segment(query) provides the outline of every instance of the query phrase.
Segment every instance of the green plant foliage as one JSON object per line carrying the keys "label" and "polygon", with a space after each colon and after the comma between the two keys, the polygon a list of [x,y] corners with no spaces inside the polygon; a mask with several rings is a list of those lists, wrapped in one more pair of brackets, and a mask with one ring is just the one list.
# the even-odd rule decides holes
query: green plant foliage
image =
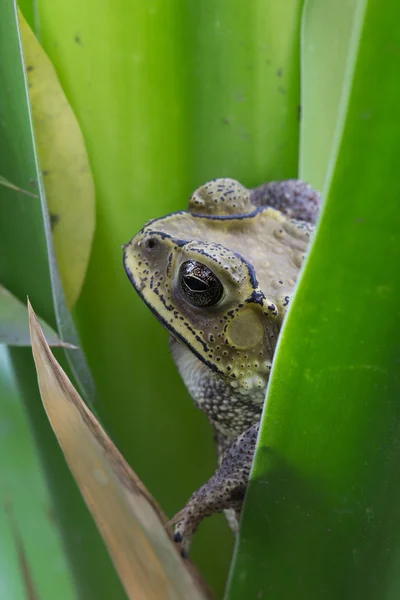
{"label": "green plant foliage", "polygon": [[24,411],[23,404],[10,375],[6,348],[0,348],[0,490],[0,546],[1,562],[0,597],[18,600],[31,597],[36,593],[36,597],[45,599],[55,597],[65,600],[75,600],[76,596],[67,561],[55,521],[55,511],[40,468],[39,459]]}
{"label": "green plant foliage", "polygon": [[[203,3],[157,0],[153,2],[114,2],[39,0],[38,7],[41,40],[54,65],[84,133],[97,191],[97,228],[86,282],[74,315],[103,404],[102,418],[121,450],[170,517],[183,506],[190,494],[211,475],[215,466],[215,448],[208,422],[193,406],[168,355],[166,334],[134,293],[123,271],[121,246],[149,219],[184,207],[191,192],[209,178],[226,175],[238,178],[250,186],[270,179],[297,175],[299,83],[299,27],[301,2],[290,0],[284,3],[256,0],[251,8],[243,1]],[[222,516],[202,525],[194,543],[193,556],[216,591],[222,593],[230,559],[233,539]]]}
{"label": "green plant foliage", "polygon": [[[0,261],[0,283],[24,303],[28,294],[43,319],[58,332],[62,339],[79,347],[79,342],[71,316],[67,308],[55,261],[45,198],[36,152],[33,146],[31,119],[16,19],[15,6],[10,0],[0,0],[0,75],[2,84],[0,110],[0,162],[2,169],[0,191],[0,255],[8,259]],[[80,350],[66,352],[71,368],[88,402],[92,402],[95,396],[94,385],[83,354]],[[28,196],[25,191],[33,191],[36,197]],[[15,187],[24,191],[16,193]],[[14,188],[9,187],[11,181]]]}
{"label": "green plant foliage", "polygon": [[[400,545],[399,514],[400,498],[399,475],[400,374],[400,317],[398,300],[400,292],[400,258],[397,177],[397,153],[400,130],[400,80],[397,76],[397,53],[400,47],[399,6],[395,0],[382,4],[374,0],[357,2],[336,134],[326,186],[326,204],[310,256],[280,342],[270,386],[260,440],[243,519],[243,527],[227,596],[228,600],[263,597],[284,599],[398,599],[400,591],[399,565]],[[316,43],[324,43],[323,32],[303,28],[314,36],[315,54],[325,56]],[[333,24],[321,17],[321,27],[330,28]]]}
{"label": "green plant foliage", "polygon": [[[19,346],[31,346],[28,322],[28,312],[26,306],[0,284],[0,344],[14,345]],[[41,325],[44,331],[47,340],[50,345],[57,346],[62,346],[63,342],[60,340],[55,331],[40,319]]]}
{"label": "green plant foliage", "polygon": [[[56,328],[56,315],[62,315],[63,326],[73,332],[60,288],[54,262],[46,241],[49,228],[42,211],[44,204],[42,189],[33,142],[29,108],[18,35],[15,4],[7,0],[0,0],[0,159],[3,177],[18,187],[40,194],[42,198],[33,198],[0,185],[0,281],[13,294],[23,302],[27,295],[34,301],[39,313],[51,327]],[[73,573],[82,591],[86,590],[87,594],[99,597],[98,592],[104,593],[105,597],[124,598],[123,592],[100,537],[72,479],[41,406],[30,348],[11,348],[9,352],[34,435],[37,441],[53,496],[58,519],[63,532],[63,539],[73,561]],[[78,359],[78,365],[82,365],[82,355]],[[53,306],[53,290],[56,301]]]}
{"label": "green plant foliage", "polygon": [[90,255],[95,225],[95,193],[93,179],[81,130],[61,86],[53,66],[26,20],[19,10],[19,28],[23,49],[37,152],[43,176],[43,181],[52,232],[52,240],[66,303],[70,307],[74,305],[83,284]]}
{"label": "green plant foliage", "polygon": [[[395,600],[399,595],[399,420],[400,292],[396,160],[400,126],[398,55],[400,46],[399,9],[395,0],[307,0],[300,39],[301,0],[275,0],[194,2],[168,1],[22,0],[22,7],[50,57],[84,134],[96,187],[97,226],[88,273],[74,316],[101,399],[100,414],[114,441],[169,515],[181,508],[190,494],[214,471],[215,451],[208,422],[192,405],[167,352],[167,335],[134,293],[123,272],[121,247],[147,220],[184,207],[194,188],[214,177],[234,176],[250,187],[266,180],[300,176],[324,192],[325,206],[317,234],[279,344],[255,462],[226,600],[266,598]],[[74,343],[77,339],[55,266],[42,187],[34,147],[13,2],[0,0],[0,257],[0,283],[23,302],[28,293],[37,311],[62,338]],[[76,490],[41,408],[29,349],[12,348],[9,352],[50,484],[76,582],[83,598],[124,598],[124,594],[94,526]],[[221,598],[233,541],[222,517],[200,526],[192,555]],[[68,354],[72,372],[88,402],[97,395],[82,351]],[[7,589],[21,593],[22,579],[13,562]],[[57,598],[72,600],[71,582],[64,572]],[[9,512],[3,515],[9,527],[4,544],[15,543]],[[64,561],[58,539],[52,538],[54,552]]]}
{"label": "green plant foliage", "polygon": [[343,86],[348,60],[351,36],[357,14],[356,10],[359,0],[342,0],[338,3],[327,0],[314,1],[310,0],[305,2],[302,24],[301,51],[301,133],[299,159],[299,177],[309,182],[317,189],[322,191],[326,182],[327,171],[338,118],[339,107],[343,92]]}

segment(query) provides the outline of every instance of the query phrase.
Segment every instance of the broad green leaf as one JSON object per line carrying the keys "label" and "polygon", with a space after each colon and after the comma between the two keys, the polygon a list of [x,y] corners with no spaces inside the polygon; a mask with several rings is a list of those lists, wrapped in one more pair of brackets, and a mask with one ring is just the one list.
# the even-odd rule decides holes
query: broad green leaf
{"label": "broad green leaf", "polygon": [[[28,317],[28,312],[26,306],[6,289],[0,285],[0,344],[4,344],[18,346],[30,346],[30,339]],[[72,346],[61,341],[52,328],[41,319],[39,319],[47,341],[51,346],[66,347]]]}
{"label": "broad green leaf", "polygon": [[[31,29],[35,29],[36,24],[37,26],[38,18],[37,11],[36,0],[20,0],[18,3],[18,7],[24,16]],[[40,38],[40,34],[38,37]]]}
{"label": "broad green leaf", "polygon": [[306,0],[303,13],[301,47],[301,130],[299,164],[299,177],[308,182],[321,192],[324,188],[339,113],[339,109],[348,62],[351,37],[357,13],[356,9],[359,0],[343,0],[336,2],[325,0],[318,2]]}
{"label": "broad green leaf", "polygon": [[[206,417],[195,410],[169,355],[167,335],[133,291],[123,271],[121,246],[149,219],[185,207],[191,192],[208,178],[226,176],[240,178],[246,185],[257,185],[267,179],[296,176],[298,159],[299,53],[299,25],[302,1],[255,0],[251,5],[243,0],[185,3],[180,0],[119,2],[38,0],[38,9],[41,41],[55,68],[84,133],[97,190],[97,227],[87,277],[75,313],[83,343],[103,402],[102,420],[109,425],[123,454],[139,473],[170,517],[183,507],[190,494],[212,474],[216,464],[215,447]],[[234,539],[221,515],[202,525],[193,545],[193,556],[217,593],[222,594]]]}
{"label": "broad green leaf", "polygon": [[[27,92],[18,33],[16,6],[9,0],[0,0],[0,159],[2,176],[17,186],[40,194],[40,199],[28,198],[23,194],[0,185],[0,282],[14,295],[23,302],[29,293],[42,318],[55,330],[57,320],[59,325],[58,334],[64,340],[77,345],[71,318],[64,301],[52,250],[50,230],[44,196],[34,147]],[[9,352],[18,384],[38,447],[52,494],[57,517],[62,527],[63,537],[73,569],[73,575],[81,593],[89,597],[99,597],[100,593],[116,599],[124,597],[123,591],[100,537],[65,464],[62,454],[55,441],[40,403],[31,352],[29,348],[10,348]],[[77,378],[87,392],[90,387],[90,377],[80,350],[67,350]]]}
{"label": "broad green leaf", "polygon": [[[79,598],[91,598],[124,600],[126,596],[99,534],[66,463],[43,409],[37,385],[37,377],[32,358],[32,348],[22,348],[8,347],[16,380],[23,399],[30,426],[35,439],[53,501],[55,518],[60,527],[62,540],[66,549],[71,576],[73,577]],[[40,537],[36,545],[40,547]],[[62,357],[61,352],[58,357]]]}
{"label": "broad green leaf", "polygon": [[[39,196],[32,199],[5,186],[0,186],[0,272],[0,282],[23,302],[29,295],[35,302],[41,317],[58,332],[61,339],[75,346],[80,346],[76,331],[66,304],[54,254],[50,225],[44,191],[33,141],[29,103],[24,73],[14,5],[8,0],[0,0],[0,76],[2,83],[0,109],[0,160],[2,167],[2,177],[23,190],[31,190]],[[75,377],[79,383],[87,401],[93,401],[95,395],[94,384],[83,353],[79,350],[66,350],[66,354]]]}
{"label": "broad green leaf", "polygon": [[[182,48],[179,58],[181,74],[187,91],[189,139],[186,143],[190,152],[187,166],[190,174],[189,184],[194,188],[215,177],[235,177],[250,188],[270,179],[283,179],[297,175],[300,104],[299,47],[302,0],[255,0],[250,4],[241,0],[188,4],[183,12]],[[182,199],[177,208],[184,207]]]}
{"label": "broad green leaf", "polygon": [[106,543],[110,554],[129,598],[148,600],[177,600],[182,599],[205,600],[207,596],[191,577],[183,560],[166,530],[166,519],[146,489],[108,437],[97,420],[89,410],[52,354],[32,308],[28,302],[32,348],[43,403],[48,417],[76,481]]}
{"label": "broad green leaf", "polygon": [[[397,187],[397,153],[400,130],[400,84],[397,55],[400,48],[399,4],[394,0],[382,4],[376,0],[362,0],[357,5],[334,149],[326,191],[326,204],[310,256],[280,342],[272,376],[255,463],[243,517],[243,526],[227,598],[231,600],[261,597],[288,599],[394,600],[400,593],[399,561],[400,551],[400,451],[399,447],[400,405],[400,314],[399,310],[400,280],[399,207]],[[321,28],[332,25],[321,18]]]}
{"label": "broad green leaf", "polygon": [[0,574],[0,598],[16,600],[22,600],[35,597],[30,592],[34,591],[38,600],[45,600],[56,597],[65,600],[77,600],[77,598],[55,516],[54,510],[40,466],[36,448],[28,424],[22,402],[10,373],[6,347],[0,349],[0,491],[0,553],[1,557]]}
{"label": "broad green leaf", "polygon": [[84,141],[78,123],[62,89],[53,66],[43,50],[20,12],[19,18],[35,134],[51,223],[56,257],[68,305],[73,307],[80,292],[86,272],[90,254],[95,224],[95,208],[94,185]]}

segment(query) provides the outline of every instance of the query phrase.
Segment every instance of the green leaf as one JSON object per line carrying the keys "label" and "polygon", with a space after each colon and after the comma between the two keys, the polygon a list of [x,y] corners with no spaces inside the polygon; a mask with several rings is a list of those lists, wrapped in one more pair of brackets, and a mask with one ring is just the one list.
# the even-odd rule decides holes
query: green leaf
{"label": "green leaf", "polygon": [[[157,0],[153,3],[136,0],[126,3],[69,0],[38,0],[41,40],[54,65],[84,133],[97,189],[97,227],[86,281],[75,312],[81,337],[103,401],[102,420],[109,425],[121,451],[138,472],[170,517],[182,507],[190,495],[211,475],[216,465],[215,448],[207,419],[194,408],[168,353],[167,335],[133,291],[123,271],[121,245],[129,240],[148,219],[185,207],[192,190],[212,177],[231,176],[253,186],[266,180],[297,175],[299,123],[299,24],[302,1],[255,0],[251,5],[240,0],[204,3]],[[203,524],[194,542],[193,556],[215,590],[222,595],[233,539],[222,516]]]}
{"label": "green leaf", "polygon": [[[27,307],[8,291],[7,289],[0,285],[0,344],[5,344],[17,346],[30,346],[30,340]],[[41,319],[39,320],[43,328],[46,339],[50,345],[61,347],[71,347],[70,345],[63,342],[59,338],[54,330]]]}
{"label": "green leaf", "polygon": [[343,91],[343,86],[348,60],[351,39],[358,0],[343,0],[339,2],[324,0],[317,2],[306,0],[303,13],[301,47],[301,129],[299,163],[299,177],[310,183],[317,189],[323,191],[326,181],[326,176],[339,114],[339,107]]}
{"label": "green leaf", "polygon": [[10,373],[6,348],[0,348],[0,490],[0,551],[2,558],[0,585],[0,597],[14,599],[35,597],[27,592],[34,590],[38,599],[46,600],[52,597],[64,600],[76,600],[76,595],[55,517],[54,508],[41,470],[36,448],[30,432],[22,401]]}
{"label": "green leaf", "polygon": [[[400,510],[400,449],[399,445],[400,407],[400,309],[400,258],[397,177],[397,154],[400,131],[400,80],[397,76],[397,52],[400,47],[399,4],[394,0],[383,3],[371,0],[357,4],[331,167],[327,180],[326,203],[314,244],[280,342],[269,390],[262,430],[243,517],[243,526],[227,597],[231,600],[256,597],[343,600],[356,598],[393,600],[399,596]],[[332,24],[321,17],[321,29]]]}
{"label": "green leaf", "polygon": [[250,188],[270,179],[283,179],[297,175],[300,95],[299,55],[300,21],[303,0],[286,0],[282,3],[271,0],[254,0],[250,5],[242,0],[223,1],[219,0],[207,4],[193,3],[184,13],[182,47],[179,62],[184,78],[188,107],[190,157],[188,165],[192,190],[214,177],[235,177]]}
{"label": "green leaf", "polygon": [[[17,186],[40,193],[40,199],[33,199],[0,185],[0,280],[7,289],[23,302],[29,294],[44,321],[55,329],[58,320],[60,338],[76,344],[76,339],[70,315],[64,301],[52,250],[50,229],[34,145],[28,99],[17,26],[16,5],[8,0],[0,0],[0,159],[3,176]],[[10,354],[17,381],[39,448],[63,534],[63,540],[67,548],[75,579],[82,594],[88,597],[98,597],[103,593],[108,597],[123,598],[124,594],[101,539],[66,466],[41,406],[30,348],[10,348]],[[79,383],[84,382],[86,391],[90,386],[90,376],[80,350],[67,350]]]}
{"label": "green leaf", "polygon": [[[38,199],[31,199],[4,186],[0,186],[0,254],[8,259],[0,261],[0,282],[23,303],[28,295],[38,308],[38,312],[49,325],[58,331],[60,338],[74,346],[81,346],[66,303],[55,261],[50,225],[43,186],[32,136],[30,111],[21,55],[21,49],[15,20],[14,5],[7,0],[0,0],[0,75],[2,83],[0,110],[0,160],[2,167],[2,177],[17,187],[37,193]],[[83,391],[85,399],[90,402],[95,398],[94,384],[84,356],[81,350],[65,350],[72,370]]]}

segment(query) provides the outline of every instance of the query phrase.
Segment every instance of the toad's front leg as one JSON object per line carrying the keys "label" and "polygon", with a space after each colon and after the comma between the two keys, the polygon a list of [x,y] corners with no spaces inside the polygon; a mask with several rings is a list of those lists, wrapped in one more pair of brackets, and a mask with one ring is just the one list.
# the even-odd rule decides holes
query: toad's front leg
{"label": "toad's front leg", "polygon": [[182,555],[187,557],[193,536],[202,519],[214,513],[229,509],[234,511],[237,519],[239,519],[249,477],[259,429],[259,423],[253,425],[234,440],[226,452],[219,467],[211,478],[198,490],[192,496],[184,508],[170,522],[176,524],[174,538],[175,542],[181,542]]}

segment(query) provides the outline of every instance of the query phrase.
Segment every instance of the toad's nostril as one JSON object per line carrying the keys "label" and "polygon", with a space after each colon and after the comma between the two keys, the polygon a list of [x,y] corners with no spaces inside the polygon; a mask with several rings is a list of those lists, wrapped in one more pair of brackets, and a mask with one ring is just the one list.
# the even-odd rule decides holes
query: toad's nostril
{"label": "toad's nostril", "polygon": [[156,247],[157,243],[155,239],[156,238],[150,238],[146,240],[146,247],[149,249],[154,249]]}

